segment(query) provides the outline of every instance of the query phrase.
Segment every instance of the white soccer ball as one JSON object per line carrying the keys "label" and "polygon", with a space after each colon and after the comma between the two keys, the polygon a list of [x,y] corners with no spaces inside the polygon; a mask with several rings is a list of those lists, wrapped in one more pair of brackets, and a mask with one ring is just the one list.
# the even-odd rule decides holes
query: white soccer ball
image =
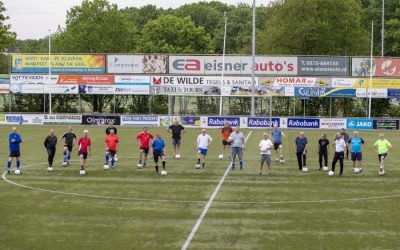
{"label": "white soccer ball", "polygon": [[84,170],[80,170],[80,174],[81,176],[86,174],[86,171]]}
{"label": "white soccer ball", "polygon": [[359,168],[355,168],[354,167],[353,172],[357,174],[358,172],[359,174],[360,170]]}
{"label": "white soccer ball", "polygon": [[283,160],[282,158],[280,161],[280,164],[284,164],[285,162],[284,158]]}
{"label": "white soccer ball", "polygon": [[161,173],[162,176],[166,176],[167,175],[167,171],[166,170],[162,170]]}
{"label": "white soccer ball", "polygon": [[48,166],[47,171],[52,172],[53,171],[53,167],[49,167]]}
{"label": "white soccer ball", "polygon": [[137,163],[137,168],[143,168],[143,165],[139,163],[138,165]]}
{"label": "white soccer ball", "polygon": [[381,176],[385,175],[385,171],[383,170],[381,170],[378,172],[380,176]]}
{"label": "white soccer ball", "polygon": [[69,164],[67,162],[63,162],[62,165],[63,166],[67,166]]}
{"label": "white soccer ball", "polygon": [[328,167],[326,166],[324,166],[323,169],[323,171],[328,171]]}
{"label": "white soccer ball", "polygon": [[180,154],[178,154],[174,157],[177,159],[180,159],[181,158]]}
{"label": "white soccer ball", "polygon": [[308,172],[308,168],[307,167],[303,167],[302,170],[304,172]]}
{"label": "white soccer ball", "polygon": [[116,157],[114,157],[114,161],[117,162],[118,160],[118,158]]}
{"label": "white soccer ball", "polygon": [[21,173],[19,169],[17,169],[14,171],[15,175],[20,175]]}
{"label": "white soccer ball", "polygon": [[196,169],[200,169],[201,165],[200,167],[200,164],[196,164],[195,167]]}
{"label": "white soccer ball", "polygon": [[222,160],[224,157],[223,153],[222,155],[221,153],[218,157],[218,159]]}
{"label": "white soccer ball", "polygon": [[329,171],[328,174],[330,176],[334,176],[335,173],[333,171]]}
{"label": "white soccer ball", "polygon": [[106,170],[110,168],[108,164],[106,164],[103,166],[103,170],[104,169]]}

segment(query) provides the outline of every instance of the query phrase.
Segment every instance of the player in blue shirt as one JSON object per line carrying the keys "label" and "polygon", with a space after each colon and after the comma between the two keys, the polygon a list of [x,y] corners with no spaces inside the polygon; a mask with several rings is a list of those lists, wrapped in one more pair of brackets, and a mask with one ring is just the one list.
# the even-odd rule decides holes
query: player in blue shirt
{"label": "player in blue shirt", "polygon": [[[364,141],[360,136],[359,138],[359,133],[356,129],[356,131],[354,131],[354,136],[348,140],[348,145],[352,146],[351,147],[351,159],[353,162],[353,172],[361,172],[362,170],[361,162],[362,160],[362,153],[364,145]],[[357,167],[359,171],[355,171],[356,167]]]}
{"label": "player in blue shirt", "polygon": [[16,126],[12,128],[12,132],[9,136],[9,148],[10,152],[9,157],[7,164],[7,173],[10,174],[12,161],[15,157],[16,159],[16,169],[19,170],[20,168],[20,143],[22,143],[22,139],[20,135],[17,132]]}
{"label": "player in blue shirt", "polygon": [[[273,138],[275,155],[276,155],[276,162],[280,162],[282,164],[284,163],[283,152],[282,137],[285,138],[285,134],[280,130],[279,129],[277,125],[275,123],[274,128],[274,129],[271,133],[271,134]],[[280,152],[280,156],[278,159],[278,149]]]}
{"label": "player in blue shirt", "polygon": [[165,151],[165,143],[161,136],[162,135],[158,133],[152,143],[153,155],[155,164],[155,168],[157,175],[159,171],[158,163],[159,159],[161,157],[163,170],[166,170],[166,159],[164,149]]}

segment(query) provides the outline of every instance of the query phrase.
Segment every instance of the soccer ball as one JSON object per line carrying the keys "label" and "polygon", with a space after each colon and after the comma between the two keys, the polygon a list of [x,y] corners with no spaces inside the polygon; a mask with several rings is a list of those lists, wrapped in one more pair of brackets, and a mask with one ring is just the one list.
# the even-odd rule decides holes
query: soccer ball
{"label": "soccer ball", "polygon": [[201,165],[200,167],[200,164],[196,164],[195,167],[196,169],[200,169]]}
{"label": "soccer ball", "polygon": [[224,157],[223,153],[222,155],[221,153],[218,157],[218,159],[222,160]]}
{"label": "soccer ball", "polygon": [[177,159],[180,159],[181,158],[180,154],[178,154],[174,157]]}
{"label": "soccer ball", "polygon": [[80,170],[80,175],[82,176],[86,174],[86,171],[84,170]]}
{"label": "soccer ball", "polygon": [[379,172],[378,172],[380,176],[381,176],[385,175],[385,171],[383,170],[379,170]]}
{"label": "soccer ball", "polygon": [[323,169],[323,171],[328,171],[328,167],[326,166],[324,166]]}
{"label": "soccer ball", "polygon": [[330,176],[334,176],[335,173],[333,171],[329,171],[328,174]]}
{"label": "soccer ball", "polygon": [[16,169],[14,173],[16,174],[14,175],[20,175],[21,173],[19,169]]}
{"label": "soccer ball", "polygon": [[66,167],[68,164],[65,160],[62,164],[62,166]]}
{"label": "soccer ball", "polygon": [[308,168],[307,167],[303,167],[302,170],[304,172],[308,172]]}
{"label": "soccer ball", "polygon": [[355,168],[354,167],[353,172],[357,174],[358,172],[359,174],[360,170],[359,168]]}
{"label": "soccer ball", "polygon": [[143,165],[139,163],[138,165],[137,163],[137,168],[139,168],[139,169],[143,168]]}
{"label": "soccer ball", "polygon": [[280,164],[284,164],[285,162],[284,158],[283,160],[282,158],[280,161]]}
{"label": "soccer ball", "polygon": [[161,173],[162,176],[166,176],[167,175],[167,171],[166,170],[162,170]]}
{"label": "soccer ball", "polygon": [[53,171],[53,167],[49,167],[48,166],[47,171],[52,172]]}
{"label": "soccer ball", "polygon": [[109,165],[107,164],[106,163],[103,167],[103,169],[107,170],[108,168],[109,170]]}

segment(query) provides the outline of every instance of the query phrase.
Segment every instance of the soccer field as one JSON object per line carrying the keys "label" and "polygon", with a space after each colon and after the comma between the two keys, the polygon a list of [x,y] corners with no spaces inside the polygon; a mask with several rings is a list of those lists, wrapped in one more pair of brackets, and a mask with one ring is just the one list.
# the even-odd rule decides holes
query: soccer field
{"label": "soccer field", "polygon": [[[336,131],[306,130],[306,136],[309,140],[308,161],[309,173],[301,173],[297,169],[293,143],[299,130],[285,130],[284,146],[286,162],[283,166],[273,162],[273,175],[257,176],[259,165],[259,142],[262,137],[263,130],[253,130],[249,136],[244,155],[244,170],[230,170],[226,178],[222,180],[229,164],[227,157],[223,160],[218,159],[221,149],[218,129],[207,129],[214,141],[210,148],[205,169],[195,169],[196,157],[195,140],[201,129],[188,129],[183,137],[181,160],[172,159],[172,149],[170,137],[163,128],[150,128],[150,132],[163,134],[167,144],[167,165],[168,175],[164,177],[155,175],[153,160],[149,157],[147,169],[137,169],[138,149],[135,135],[142,129],[138,128],[119,127],[118,133],[121,142],[116,169],[103,170],[105,148],[103,141],[105,127],[91,127],[75,126],[74,131],[79,137],[87,127],[94,146],[87,167],[88,175],[79,177],[79,164],[75,161],[68,167],[62,167],[62,142],[58,144],[56,157],[57,163],[53,172],[47,172],[47,155],[42,143],[51,126],[20,126],[18,131],[22,137],[22,176],[4,175],[0,183],[0,249],[181,249],[196,223],[200,223],[189,244],[189,249],[400,249],[400,227],[398,221],[400,217],[400,176],[399,165],[400,141],[397,131],[383,131],[394,146],[386,161],[386,176],[378,176],[378,159],[373,145],[381,131],[361,131],[360,135],[366,142],[363,157],[364,171],[359,174],[351,173],[351,161],[345,160],[345,176],[328,177],[326,172],[318,172],[317,141],[321,133],[326,132],[331,143]],[[2,138],[0,145],[4,173],[8,154],[7,137],[11,130],[11,126],[0,126]],[[59,138],[67,126],[53,126]],[[72,160],[78,160],[75,147]],[[333,152],[329,152],[329,168]],[[251,130],[244,130],[245,137]],[[216,198],[209,202],[214,193]],[[203,212],[204,218],[199,218]]]}

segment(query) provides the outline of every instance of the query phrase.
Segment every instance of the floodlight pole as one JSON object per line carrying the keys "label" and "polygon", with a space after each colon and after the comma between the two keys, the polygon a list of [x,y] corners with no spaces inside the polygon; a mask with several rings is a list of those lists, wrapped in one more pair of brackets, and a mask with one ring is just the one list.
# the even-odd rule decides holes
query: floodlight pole
{"label": "floodlight pole", "polygon": [[222,64],[221,79],[221,83],[220,87],[221,89],[220,100],[219,115],[222,116],[223,114],[223,94],[224,78],[225,60],[226,42],[227,23],[226,11],[225,13],[224,11],[224,30],[223,47]]}
{"label": "floodlight pole", "polygon": [[254,116],[255,114],[255,50],[256,42],[255,44],[256,29],[255,24],[256,26],[256,0],[253,0],[253,10],[252,29],[252,88],[251,107],[251,116]]}
{"label": "floodlight pole", "polygon": [[381,19],[382,17],[381,23],[382,21],[381,28],[381,57],[385,56],[384,55],[384,35],[385,37],[384,30],[384,24],[385,8],[385,0],[382,0],[382,15]]}
{"label": "floodlight pole", "polygon": [[370,89],[372,86],[372,81],[373,63],[372,64],[373,56],[373,46],[374,34],[373,36],[374,28],[374,23],[372,20],[371,35],[371,43],[370,60],[370,78],[369,85],[367,89],[367,97],[369,97],[368,115],[368,119],[372,118],[371,117],[371,100]]}
{"label": "floodlight pole", "polygon": [[[51,30],[49,29],[49,40],[48,57],[48,80],[47,84],[50,85],[51,83]],[[53,113],[52,112],[52,98],[51,91],[49,91],[49,114]],[[46,86],[43,86],[43,92],[45,88],[44,87]],[[51,89],[49,88],[48,88],[49,90]]]}

